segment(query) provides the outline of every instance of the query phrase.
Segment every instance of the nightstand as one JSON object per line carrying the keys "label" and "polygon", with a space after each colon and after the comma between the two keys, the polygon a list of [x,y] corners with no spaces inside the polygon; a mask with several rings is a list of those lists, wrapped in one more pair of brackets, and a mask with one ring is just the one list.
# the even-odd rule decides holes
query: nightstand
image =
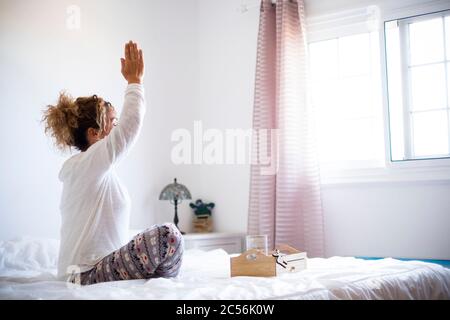
{"label": "nightstand", "polygon": [[195,248],[206,251],[216,249],[221,249],[225,250],[228,254],[237,253],[241,253],[243,248],[243,241],[246,234],[238,233],[189,233],[184,235],[185,245],[185,249],[191,249]]}

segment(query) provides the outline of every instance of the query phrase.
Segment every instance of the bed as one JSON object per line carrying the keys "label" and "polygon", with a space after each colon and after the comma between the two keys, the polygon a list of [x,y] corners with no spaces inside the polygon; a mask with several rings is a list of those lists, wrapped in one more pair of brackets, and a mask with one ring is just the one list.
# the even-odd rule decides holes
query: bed
{"label": "bed", "polygon": [[160,278],[147,280],[135,280],[110,282],[81,287],[75,286],[56,280],[56,266],[59,244],[57,240],[23,237],[13,240],[0,242],[0,299],[162,299],[166,300],[247,299],[397,299],[450,299],[450,270],[440,265],[419,261],[402,261],[389,258],[377,260],[366,260],[349,257],[314,258],[308,260],[308,268],[302,271],[270,278],[250,277],[230,277],[229,262],[231,256],[222,250],[203,251],[196,249],[187,249],[179,276],[171,279]]}

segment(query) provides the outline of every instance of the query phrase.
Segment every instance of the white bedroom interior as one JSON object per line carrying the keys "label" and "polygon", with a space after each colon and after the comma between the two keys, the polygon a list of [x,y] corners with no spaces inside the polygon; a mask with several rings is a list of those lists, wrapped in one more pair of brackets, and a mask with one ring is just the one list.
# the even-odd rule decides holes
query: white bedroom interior
{"label": "white bedroom interior", "polygon": [[[118,73],[122,45],[131,36],[140,43],[146,55],[146,72],[145,85],[148,102],[148,111],[140,138],[127,160],[118,166],[118,173],[128,189],[132,199],[131,227],[137,230],[155,223],[173,220],[173,207],[157,199],[161,189],[175,177],[189,188],[193,197],[215,202],[214,217],[214,231],[246,233],[247,228],[249,185],[249,164],[209,165],[205,164],[175,165],[170,158],[173,145],[171,134],[175,129],[186,128],[192,132],[195,121],[201,121],[204,129],[251,128],[259,11],[258,1],[228,0],[138,1],[98,0],[56,1],[44,0],[34,1],[0,1],[0,69],[3,75],[0,80],[2,155],[0,163],[0,240],[6,240],[26,235],[35,237],[58,238],[60,222],[58,208],[62,188],[56,176],[67,155],[57,154],[39,121],[45,105],[55,101],[60,90],[66,89],[75,96],[98,93],[120,105],[124,84]],[[416,167],[411,164],[386,168],[381,167],[341,172],[321,170],[325,234],[325,252],[327,257],[340,256],[390,257],[450,260],[450,182],[450,164],[447,158],[438,167]],[[366,1],[347,0],[329,1],[305,0],[307,20],[314,26],[314,19],[372,5],[379,6],[381,14],[398,13],[403,8],[410,10],[434,8],[449,9],[448,1],[422,1],[418,0],[384,1],[380,0]],[[65,27],[68,15],[67,10],[72,4],[81,8],[80,28],[75,30]],[[180,206],[180,227],[190,232],[191,211],[187,201]],[[380,159],[385,160],[384,148]]]}

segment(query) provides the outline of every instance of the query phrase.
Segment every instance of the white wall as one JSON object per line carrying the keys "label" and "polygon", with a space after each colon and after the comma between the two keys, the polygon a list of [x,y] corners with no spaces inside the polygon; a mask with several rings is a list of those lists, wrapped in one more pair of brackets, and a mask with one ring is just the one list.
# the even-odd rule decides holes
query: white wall
{"label": "white wall", "polygon": [[[137,40],[145,52],[146,64],[145,86],[148,109],[141,137],[127,160],[120,165],[118,172],[130,192],[133,204],[131,226],[135,228],[145,227],[155,222],[171,221],[173,217],[173,207],[156,199],[162,188],[177,176],[180,183],[186,183],[195,195],[198,191],[198,178],[194,171],[172,165],[170,161],[170,134],[175,127],[189,126],[196,117],[196,107],[198,48],[196,24],[197,8],[195,1],[179,1],[155,0],[150,1],[90,0],[51,1],[1,0],[0,5],[0,93],[1,140],[0,177],[0,240],[26,234],[41,236],[58,237],[60,220],[58,210],[61,188],[57,175],[63,162],[69,156],[58,154],[52,147],[50,139],[45,136],[39,120],[46,104],[55,103],[60,89],[67,89],[74,96],[97,94],[107,98],[121,110],[124,89],[126,84],[120,73],[120,58],[123,54],[123,44],[130,39]],[[81,10],[81,29],[72,30],[66,28],[69,15],[65,12],[69,5],[77,5]],[[186,202],[181,209],[181,214],[190,215]]]}
{"label": "white wall", "polygon": [[[242,0],[199,0],[199,98],[200,118],[205,129],[212,128],[218,129],[225,135],[225,129],[250,129],[252,125],[253,95],[256,60],[256,49],[258,28],[259,10],[251,10],[243,15],[239,9]],[[222,165],[214,164],[201,166],[202,196],[208,201],[212,201],[216,203],[214,211],[214,226],[216,230],[223,231],[246,232],[247,225],[249,178],[249,164]]]}
{"label": "white wall", "polygon": [[448,232],[450,224],[450,181],[443,182],[408,182],[376,183],[324,186],[322,190],[324,213],[326,241],[326,251],[328,255],[393,257],[433,259],[450,259],[450,233]]}

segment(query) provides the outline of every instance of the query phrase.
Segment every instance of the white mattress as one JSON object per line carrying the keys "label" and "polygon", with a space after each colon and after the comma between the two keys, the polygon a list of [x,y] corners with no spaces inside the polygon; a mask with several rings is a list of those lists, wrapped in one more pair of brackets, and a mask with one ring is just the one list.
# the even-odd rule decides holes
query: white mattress
{"label": "white mattress", "polygon": [[363,260],[350,257],[334,257],[326,259],[317,258],[308,260],[308,268],[303,271],[270,278],[250,277],[230,277],[229,266],[230,257],[224,250],[215,250],[207,252],[187,249],[180,274],[178,278],[122,281],[102,283],[89,286],[71,286],[63,281],[55,281],[58,241],[25,237],[12,241],[0,241],[0,299],[228,299],[450,299],[450,270],[439,265],[417,261],[401,261],[389,258],[378,260]]}

